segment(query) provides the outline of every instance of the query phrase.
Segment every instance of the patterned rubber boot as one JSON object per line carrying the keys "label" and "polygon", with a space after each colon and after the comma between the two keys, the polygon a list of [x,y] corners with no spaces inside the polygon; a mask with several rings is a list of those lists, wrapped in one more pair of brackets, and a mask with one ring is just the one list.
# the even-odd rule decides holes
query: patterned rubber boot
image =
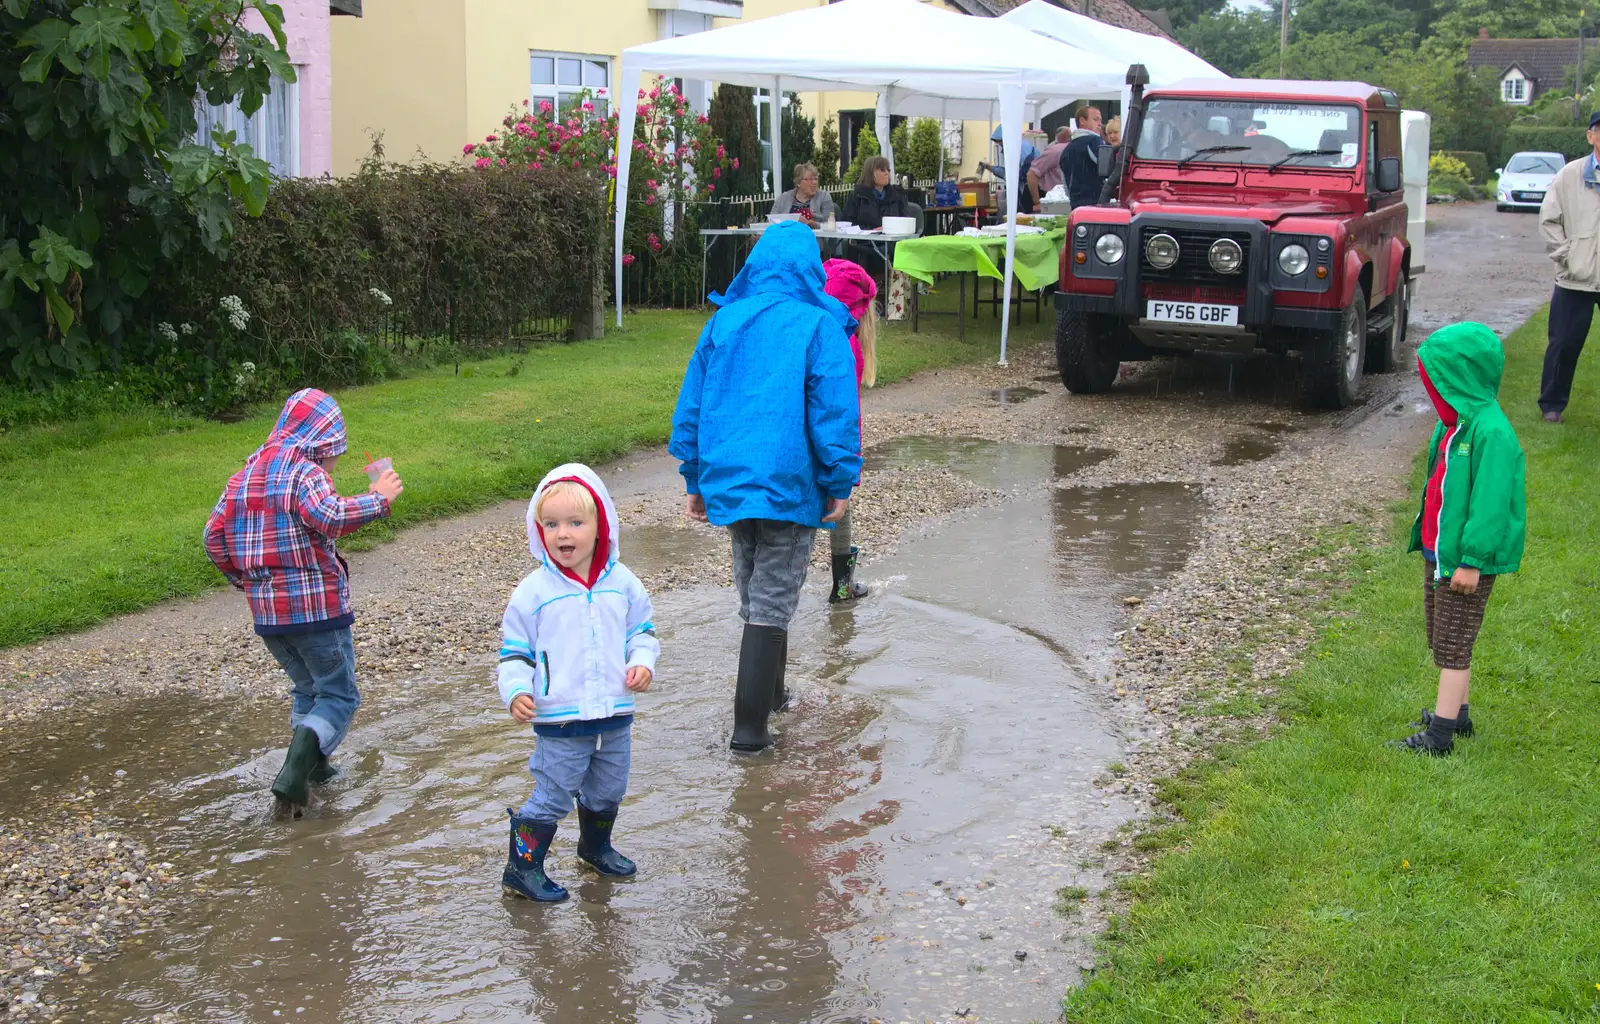
{"label": "patterned rubber boot", "polygon": [[275,814],[280,817],[289,816],[300,817],[310,800],[309,778],[320,757],[320,742],[315,731],[303,725],[295,729],[284,763],[272,786],[275,802]]}
{"label": "patterned rubber boot", "polygon": [[550,880],[544,869],[545,858],[557,830],[557,824],[518,816],[513,808],[507,808],[510,819],[509,857],[502,879],[503,888],[508,892],[538,902],[554,903],[566,900],[569,895],[566,889]]}
{"label": "patterned rubber boot", "polygon": [[853,576],[860,548],[852,547],[848,555],[832,555],[832,572],[833,582],[828,603],[839,603],[852,601],[867,595],[869,589],[865,584],[853,582]]}
{"label": "patterned rubber boot", "polygon": [[577,808],[580,826],[580,838],[577,848],[577,857],[601,874],[617,877],[632,877],[637,870],[634,862],[614,849],[611,843],[611,836],[617,813],[615,809],[605,814],[589,810],[580,801]]}
{"label": "patterned rubber boot", "polygon": [[787,648],[787,633],[785,632],[783,642],[783,649],[779,663],[774,691],[773,712],[785,712],[792,706],[792,697],[786,686]]}
{"label": "patterned rubber boot", "polygon": [[776,627],[746,624],[743,633],[734,706],[734,729],[730,744],[731,749],[749,753],[759,751],[774,744],[767,723],[775,693],[776,678],[783,655],[786,631]]}

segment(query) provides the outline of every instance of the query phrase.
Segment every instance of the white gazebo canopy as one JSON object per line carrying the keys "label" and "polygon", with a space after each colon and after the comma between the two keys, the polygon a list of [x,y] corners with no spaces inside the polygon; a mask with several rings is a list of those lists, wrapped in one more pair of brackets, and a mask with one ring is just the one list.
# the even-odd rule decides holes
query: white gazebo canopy
{"label": "white gazebo canopy", "polygon": [[[1021,133],[1025,118],[1037,118],[1079,97],[1116,95],[1126,77],[1127,63],[1070,46],[1003,21],[941,11],[917,0],[845,0],[835,3],[626,49],[622,55],[618,86],[619,140],[632,140],[637,108],[632,94],[644,73],[708,80],[770,90],[774,125],[781,125],[781,98],[784,91],[877,91],[880,144],[892,162],[886,122],[890,114],[998,121],[1002,129],[1009,222],[1000,359],[1006,361]],[[615,259],[618,324],[622,316],[622,247],[631,146],[624,141],[618,148]],[[783,165],[777,130],[772,149],[774,170]]]}
{"label": "white gazebo canopy", "polygon": [[1159,86],[1190,78],[1228,78],[1224,73],[1180,45],[1168,39],[1108,24],[1057,6],[1045,0],[1030,0],[997,19],[1124,65],[1145,64],[1151,86]]}

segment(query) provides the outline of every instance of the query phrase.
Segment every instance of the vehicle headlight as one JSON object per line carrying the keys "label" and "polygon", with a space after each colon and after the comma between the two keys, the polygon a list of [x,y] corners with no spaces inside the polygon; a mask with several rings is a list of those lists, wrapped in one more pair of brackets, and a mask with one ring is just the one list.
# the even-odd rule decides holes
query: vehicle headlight
{"label": "vehicle headlight", "polygon": [[1309,265],[1309,254],[1306,248],[1298,244],[1290,244],[1281,250],[1278,261],[1281,271],[1290,276],[1297,276],[1305,272]]}
{"label": "vehicle headlight", "polygon": [[1095,252],[1100,261],[1109,265],[1117,264],[1122,260],[1125,254],[1125,243],[1119,235],[1112,233],[1106,233],[1099,236],[1095,243]]}
{"label": "vehicle headlight", "polygon": [[1147,261],[1154,267],[1161,270],[1169,269],[1178,261],[1180,249],[1176,239],[1169,234],[1162,233],[1154,236],[1147,243],[1145,253]]}
{"label": "vehicle headlight", "polygon": [[1209,263],[1214,270],[1222,274],[1232,274],[1238,272],[1242,264],[1242,248],[1237,242],[1229,238],[1220,238],[1211,245],[1208,254]]}
{"label": "vehicle headlight", "polygon": [[1506,190],[1501,190],[1498,194],[1499,199],[1502,201],[1509,201],[1509,192]]}

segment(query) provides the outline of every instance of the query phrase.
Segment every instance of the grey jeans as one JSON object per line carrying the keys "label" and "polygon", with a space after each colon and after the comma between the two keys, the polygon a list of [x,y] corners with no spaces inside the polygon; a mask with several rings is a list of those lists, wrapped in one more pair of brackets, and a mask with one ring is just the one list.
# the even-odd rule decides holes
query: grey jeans
{"label": "grey jeans", "polygon": [[746,623],[787,629],[797,607],[814,539],[815,529],[784,521],[753,519],[738,521],[730,525],[733,571],[740,598],[740,616]]}

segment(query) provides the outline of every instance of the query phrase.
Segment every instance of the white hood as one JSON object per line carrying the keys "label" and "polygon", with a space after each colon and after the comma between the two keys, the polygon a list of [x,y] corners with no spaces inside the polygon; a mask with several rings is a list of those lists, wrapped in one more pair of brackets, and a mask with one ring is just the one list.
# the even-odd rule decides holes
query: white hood
{"label": "white hood", "polygon": [[555,563],[543,543],[536,519],[536,509],[539,497],[552,483],[566,479],[578,479],[591,490],[604,514],[608,537],[608,547],[605,562],[608,569],[620,559],[620,521],[613,501],[605,485],[591,468],[581,463],[568,463],[553,468],[540,482],[529,504],[526,514],[526,523],[529,547],[533,557],[555,572]]}

